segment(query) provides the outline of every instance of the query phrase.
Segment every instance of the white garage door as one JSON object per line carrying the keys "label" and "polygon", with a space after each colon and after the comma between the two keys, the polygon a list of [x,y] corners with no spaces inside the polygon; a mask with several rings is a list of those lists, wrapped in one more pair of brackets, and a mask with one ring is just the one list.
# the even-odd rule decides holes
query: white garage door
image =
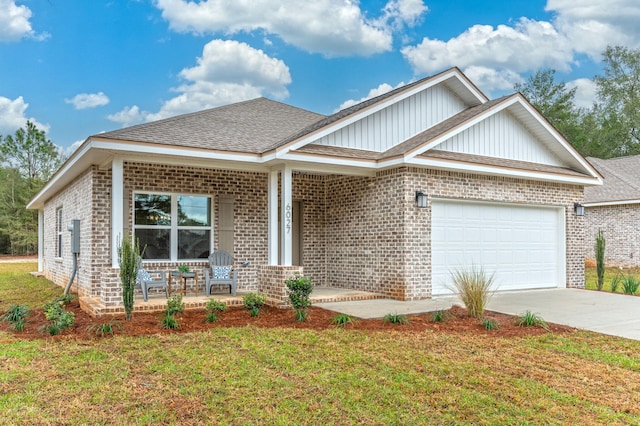
{"label": "white garage door", "polygon": [[475,265],[490,273],[495,272],[495,289],[499,291],[506,290],[544,288],[564,286],[564,271],[565,267],[564,244],[565,237],[562,209],[491,203],[469,202],[446,200],[432,200],[432,273],[433,295],[452,293],[450,271]]}

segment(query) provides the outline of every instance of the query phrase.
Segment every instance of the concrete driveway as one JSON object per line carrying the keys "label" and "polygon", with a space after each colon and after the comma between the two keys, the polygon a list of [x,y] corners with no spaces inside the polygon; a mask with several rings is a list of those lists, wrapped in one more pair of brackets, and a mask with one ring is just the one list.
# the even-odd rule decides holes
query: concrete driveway
{"label": "concrete driveway", "polygon": [[508,314],[517,315],[529,310],[540,315],[545,321],[560,324],[568,325],[577,328],[631,339],[640,340],[640,297],[587,290],[573,289],[547,289],[543,290],[520,291],[495,293],[490,300],[487,309]]}
{"label": "concrete driveway", "polygon": [[[577,289],[545,289],[539,290],[504,292],[495,293],[490,300],[487,309],[498,312],[514,315],[518,315],[527,310],[540,315],[547,322],[567,325],[577,328],[631,339],[640,340],[640,297]],[[323,303],[313,305],[361,318],[381,318],[388,313],[414,314],[446,309],[455,304],[462,305],[457,296],[446,296],[425,300],[404,302],[386,299]]]}

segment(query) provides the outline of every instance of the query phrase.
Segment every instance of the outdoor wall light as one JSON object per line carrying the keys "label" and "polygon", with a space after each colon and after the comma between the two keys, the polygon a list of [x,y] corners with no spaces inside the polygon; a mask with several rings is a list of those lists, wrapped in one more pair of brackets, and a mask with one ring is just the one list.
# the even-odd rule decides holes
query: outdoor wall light
{"label": "outdoor wall light", "polygon": [[577,216],[584,216],[585,209],[584,206],[579,203],[574,203],[574,211]]}
{"label": "outdoor wall light", "polygon": [[415,197],[418,208],[426,208],[427,206],[428,195],[420,191],[416,191],[416,193]]}

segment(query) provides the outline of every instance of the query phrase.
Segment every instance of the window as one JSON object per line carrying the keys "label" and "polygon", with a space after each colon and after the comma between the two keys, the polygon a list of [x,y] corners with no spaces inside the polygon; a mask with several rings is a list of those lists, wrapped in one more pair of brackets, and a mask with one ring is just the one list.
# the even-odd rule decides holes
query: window
{"label": "window", "polygon": [[134,195],[134,235],[138,238],[141,249],[145,248],[143,258],[157,260],[185,260],[207,258],[210,252],[212,240],[211,197],[205,196],[157,194],[145,194],[139,193]]}
{"label": "window", "polygon": [[63,256],[63,211],[61,207],[56,210],[56,235],[57,239],[56,250],[56,256],[60,258]]}

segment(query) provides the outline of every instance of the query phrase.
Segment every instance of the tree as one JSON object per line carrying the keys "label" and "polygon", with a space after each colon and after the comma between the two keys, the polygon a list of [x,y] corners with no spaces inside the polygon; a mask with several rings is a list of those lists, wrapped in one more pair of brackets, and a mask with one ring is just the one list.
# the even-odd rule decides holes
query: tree
{"label": "tree", "polygon": [[526,83],[518,83],[514,86],[514,90],[521,92],[542,115],[571,143],[580,151],[584,141],[584,133],[581,128],[581,110],[575,106],[575,96],[576,88],[569,89],[564,82],[557,82],[555,78],[556,71],[552,69],[538,71],[527,79]]}
{"label": "tree", "polygon": [[610,137],[618,138],[610,141],[618,146],[618,155],[628,155],[640,153],[640,49],[631,49],[621,46],[608,46],[603,53],[604,75],[594,77],[597,85],[599,122]]}
{"label": "tree", "polygon": [[5,241],[3,253],[20,254],[31,254],[37,251],[37,212],[26,210],[26,204],[62,163],[63,159],[58,149],[46,136],[44,131],[40,130],[31,122],[27,121],[26,128],[19,128],[14,135],[0,136],[0,203],[0,242]]}
{"label": "tree", "polygon": [[7,167],[10,167],[18,170],[21,176],[27,180],[31,189],[39,186],[50,178],[52,174],[56,171],[62,162],[63,158],[59,151],[52,141],[46,138],[46,134],[43,130],[39,130],[32,121],[27,121],[26,126],[26,130],[23,128],[18,129],[14,135],[7,135],[4,139],[0,138],[0,152],[3,156],[3,161]]}

